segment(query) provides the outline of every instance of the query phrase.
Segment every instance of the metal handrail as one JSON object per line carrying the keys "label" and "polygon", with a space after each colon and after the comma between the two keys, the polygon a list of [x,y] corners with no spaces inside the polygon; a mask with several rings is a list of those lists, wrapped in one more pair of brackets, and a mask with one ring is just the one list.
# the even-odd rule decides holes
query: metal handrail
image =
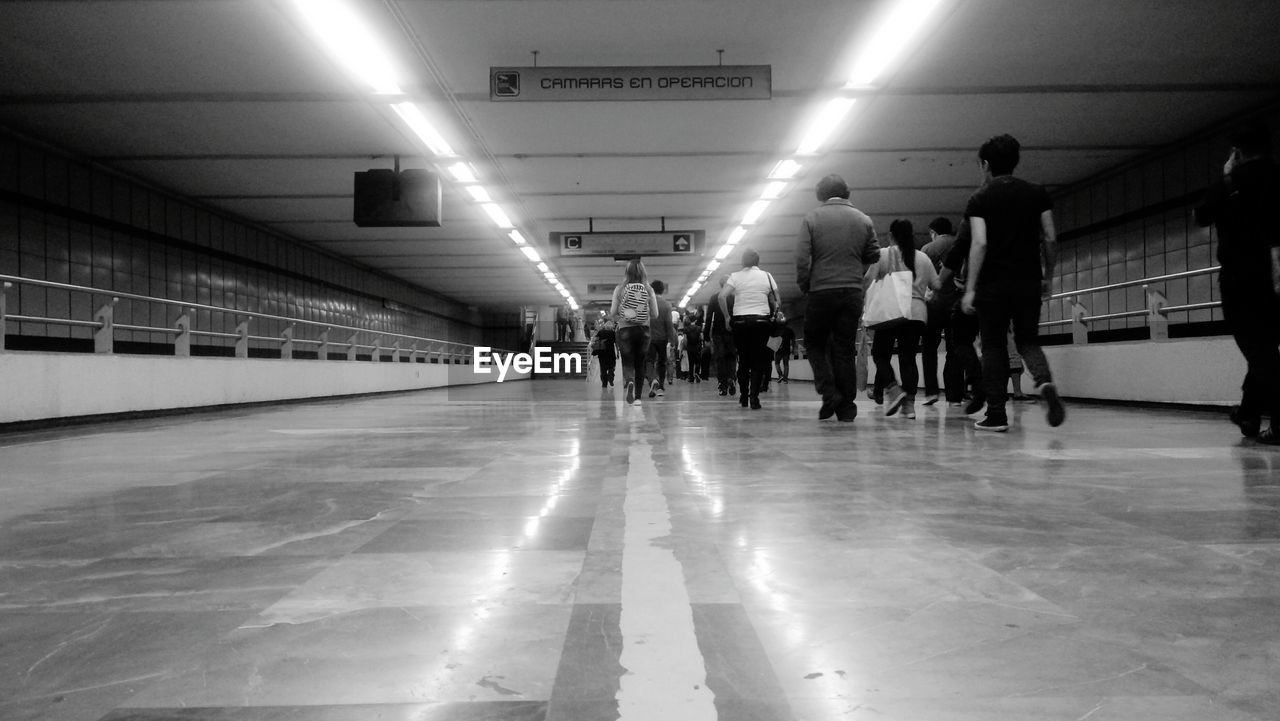
{"label": "metal handrail", "polygon": [[[375,344],[354,343],[354,334],[349,342],[311,339],[252,335],[203,330],[111,323],[111,328],[132,331],[161,333],[241,340],[252,340],[273,343],[293,343],[336,347],[359,350],[369,349],[408,353],[457,357],[469,353],[475,346],[471,344],[353,326],[281,316],[265,313],[109,290],[11,275],[0,274],[0,326],[5,321],[53,324],[100,329],[106,324],[101,320],[82,320],[3,313],[5,290],[17,284],[109,297],[113,300],[125,299],[176,307],[184,311],[200,310],[232,314],[239,317],[288,323],[289,329],[298,325],[323,329],[372,334],[379,341]],[[381,345],[382,338],[409,340],[415,345],[411,348]],[[424,351],[416,348],[420,342],[428,345]],[[4,347],[0,336],[0,348]]]}
{"label": "metal handrail", "polygon": [[1220,270],[1220,266],[1211,266],[1211,267],[1124,282],[1090,288],[1065,291],[1051,295],[1048,300],[1055,300],[1079,295],[1120,289],[1179,279],[1211,274]]}

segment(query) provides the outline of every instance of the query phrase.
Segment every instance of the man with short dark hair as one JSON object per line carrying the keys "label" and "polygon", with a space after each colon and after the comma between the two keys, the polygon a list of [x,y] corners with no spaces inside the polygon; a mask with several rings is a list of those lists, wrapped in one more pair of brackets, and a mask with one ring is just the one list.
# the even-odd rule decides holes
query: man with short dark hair
{"label": "man with short dark hair", "polygon": [[[1065,409],[1051,377],[1050,367],[1037,339],[1041,302],[1051,294],[1051,281],[1056,258],[1056,241],[1051,199],[1044,188],[1012,176],[1020,158],[1020,144],[1008,134],[991,138],[979,149],[979,161],[987,181],[970,199],[965,212],[972,238],[968,262],[968,278],[961,304],[965,313],[977,312],[982,348],[982,371],[987,411],[985,418],[974,425],[979,430],[1002,432],[1009,428],[1006,409],[1009,362],[1007,348],[1009,327],[1012,322],[1015,345],[1046,404],[1048,424],[1055,427],[1065,420]],[[970,412],[979,411],[976,401],[965,409]]]}
{"label": "man with short dark hair", "polygon": [[803,219],[795,254],[797,284],[807,298],[804,327],[804,344],[813,370],[816,390],[824,399],[818,415],[821,420],[836,415],[840,421],[853,421],[857,414],[856,399],[855,341],[863,306],[863,279],[867,266],[878,261],[880,253],[872,220],[849,202],[849,187],[840,176],[832,174],[823,178],[816,186],[816,196],[821,205],[807,213]]}
{"label": "man with short dark hair", "polygon": [[[1280,205],[1280,169],[1271,161],[1270,132],[1261,124],[1244,127],[1230,134],[1231,152],[1223,170],[1223,179],[1210,188],[1202,205],[1195,210],[1196,222],[1202,226],[1216,225],[1218,235],[1219,280],[1224,318],[1247,364],[1240,405],[1232,410],[1232,419],[1246,437],[1256,436],[1259,442],[1280,446],[1280,233],[1275,222]],[[1261,431],[1261,415],[1270,414],[1270,427]]]}
{"label": "man with short dark hair", "polygon": [[[736,347],[729,323],[728,316],[719,301],[718,293],[709,301],[707,321],[703,330],[705,341],[711,344],[719,395],[724,396],[736,395],[735,376],[737,361]],[[727,273],[719,278],[720,289],[725,286],[729,277]]]}

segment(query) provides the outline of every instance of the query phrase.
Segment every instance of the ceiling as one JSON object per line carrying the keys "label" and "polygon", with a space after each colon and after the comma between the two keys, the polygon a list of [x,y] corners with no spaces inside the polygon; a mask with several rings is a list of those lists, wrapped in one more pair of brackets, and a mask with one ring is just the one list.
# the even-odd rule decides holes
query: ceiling
{"label": "ceiling", "polygon": [[[773,165],[793,152],[813,113],[845,83],[841,71],[877,26],[889,0],[373,0],[356,4],[403,71],[405,92],[439,121],[443,132],[581,303],[593,301],[587,285],[616,283],[622,269],[610,259],[558,258],[545,248],[551,232],[705,229],[705,256],[647,258],[651,276],[667,280],[674,300],[683,295],[759,194]],[[284,0],[0,0],[0,123],[206,204],[473,306],[488,308],[560,302],[560,297],[460,186],[446,182],[441,228],[358,228],[351,222],[353,173],[374,168],[431,167],[436,163],[380,96],[369,94],[334,62]],[[1066,186],[1268,102],[1280,95],[1280,2],[1264,0],[944,0],[918,37],[860,99],[838,130],[743,241],[778,278],[785,299],[797,298],[791,256],[801,215],[814,205],[815,181],[833,171],[849,180],[853,203],[870,214],[882,232],[895,217],[909,217],[920,231],[937,214],[957,218],[979,181],[975,149],[991,135],[1009,132],[1025,146],[1019,174],[1052,187]],[[489,68],[543,66],[770,65],[773,88],[769,99],[602,102],[491,102]]]}

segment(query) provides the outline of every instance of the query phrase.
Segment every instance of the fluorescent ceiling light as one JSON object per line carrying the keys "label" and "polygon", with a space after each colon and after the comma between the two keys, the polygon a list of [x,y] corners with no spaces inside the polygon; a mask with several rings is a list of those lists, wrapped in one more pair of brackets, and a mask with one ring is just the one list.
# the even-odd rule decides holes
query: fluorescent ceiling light
{"label": "fluorescent ceiling light", "polygon": [[434,155],[444,157],[450,157],[455,155],[453,150],[417,106],[411,102],[393,103],[392,108],[423,142]]}
{"label": "fluorescent ceiling light", "polygon": [[801,164],[791,159],[784,159],[775,165],[768,175],[769,179],[779,179],[784,180],[793,178],[801,168]]}
{"label": "fluorescent ceiling light", "polygon": [[742,225],[752,225],[756,224],[770,204],[768,200],[756,200],[749,208],[742,221]]}
{"label": "fluorescent ceiling light", "polygon": [[547,271],[543,273],[544,276],[548,281],[553,283],[558,282],[558,279],[554,272]]}
{"label": "fluorescent ceiling light", "polygon": [[747,232],[745,228],[738,226],[730,233],[725,245],[733,246],[740,242],[745,236]]}
{"label": "fluorescent ceiling light", "polygon": [[471,167],[466,162],[458,162],[448,168],[450,172],[457,181],[461,183],[476,183],[477,179]]}
{"label": "fluorescent ceiling light", "polygon": [[545,262],[539,262],[536,267],[541,272],[545,273],[549,272],[549,268]]}
{"label": "fluorescent ceiling light", "polygon": [[567,299],[571,297],[571,293],[566,289],[560,287],[559,292],[561,296]]}
{"label": "fluorescent ceiling light", "polygon": [[903,51],[911,47],[911,43],[942,0],[898,0],[870,40],[861,46],[861,50],[848,77],[846,88],[858,88],[872,85]]}
{"label": "fluorescent ceiling light", "polygon": [[470,185],[465,188],[475,201],[481,203],[490,203],[492,200],[487,191],[483,186],[477,185]]}
{"label": "fluorescent ceiling light", "polygon": [[497,225],[501,228],[506,229],[515,227],[514,225],[500,206],[494,203],[486,203],[481,206],[493,221]]}
{"label": "fluorescent ceiling light", "polygon": [[689,301],[689,297],[685,297],[680,303],[678,307],[682,308],[682,309],[687,307]]}
{"label": "fluorescent ceiling light", "polygon": [[522,246],[527,244],[527,241],[518,229],[513,229],[508,234],[509,238],[518,245]]}
{"label": "fluorescent ceiling light", "polygon": [[521,252],[532,262],[536,263],[542,261],[536,250],[529,246],[525,245],[520,247]]}
{"label": "fluorescent ceiling light", "polygon": [[348,3],[337,0],[295,0],[295,5],[330,53],[347,71],[372,88],[375,93],[398,95],[402,94],[399,84],[398,74],[390,57],[384,50],[382,44],[370,28]]}
{"label": "fluorescent ceiling light", "polygon": [[761,198],[767,200],[774,200],[781,197],[786,186],[786,183],[782,181],[775,181],[767,184],[762,194]]}
{"label": "fluorescent ceiling light", "polygon": [[713,260],[707,264],[707,271],[715,271],[721,264],[719,260]]}
{"label": "fluorescent ceiling light", "polygon": [[733,251],[734,247],[726,244],[721,247],[716,253],[714,259],[723,261]]}
{"label": "fluorescent ceiling light", "polygon": [[829,100],[817,117],[813,120],[796,150],[797,155],[813,155],[828,140],[833,133],[841,127],[841,122],[857,100],[853,98],[837,97]]}

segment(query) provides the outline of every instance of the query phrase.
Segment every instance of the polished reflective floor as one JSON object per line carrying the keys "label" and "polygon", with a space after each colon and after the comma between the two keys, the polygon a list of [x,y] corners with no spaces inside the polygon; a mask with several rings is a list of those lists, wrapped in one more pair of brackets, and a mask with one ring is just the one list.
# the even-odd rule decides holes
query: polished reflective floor
{"label": "polished reflective floor", "polygon": [[856,423],[819,422],[811,384],[775,385],[756,412],[716,395],[713,385],[674,383],[665,396],[634,407],[589,381],[542,381],[202,414],[0,436],[0,719],[292,721],[701,721],[1274,720],[1280,707],[1280,450],[1245,442],[1221,415],[1074,405],[1061,429],[1049,429],[1037,405],[1017,405],[1009,434],[981,434],[955,408],[922,408],[916,420],[881,417],[866,399]]}

